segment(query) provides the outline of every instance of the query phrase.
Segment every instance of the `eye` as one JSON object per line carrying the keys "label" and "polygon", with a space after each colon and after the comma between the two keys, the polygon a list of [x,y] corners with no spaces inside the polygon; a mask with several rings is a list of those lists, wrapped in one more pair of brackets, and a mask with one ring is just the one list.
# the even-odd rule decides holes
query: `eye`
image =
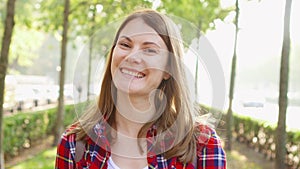
{"label": "eye", "polygon": [[119,42],[119,45],[123,48],[131,48],[130,44],[125,42]]}
{"label": "eye", "polygon": [[153,48],[147,48],[143,49],[143,53],[144,52],[148,54],[158,54],[158,50]]}

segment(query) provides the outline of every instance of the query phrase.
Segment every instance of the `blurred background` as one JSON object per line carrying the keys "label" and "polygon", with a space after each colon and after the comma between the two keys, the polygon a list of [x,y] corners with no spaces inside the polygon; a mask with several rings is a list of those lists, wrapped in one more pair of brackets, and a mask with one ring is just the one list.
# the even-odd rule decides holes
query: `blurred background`
{"label": "blurred background", "polygon": [[[273,168],[276,157],[275,143],[275,134],[278,123],[280,102],[279,98],[280,88],[280,71],[283,55],[282,51],[283,47],[286,5],[288,0],[183,0],[179,1],[161,0],[142,0],[138,1],[108,0],[99,1],[69,0],[62,1],[50,0],[0,0],[0,22],[1,64],[6,65],[6,71],[0,70],[6,76],[0,77],[6,83],[2,93],[3,99],[1,117],[1,129],[4,135],[1,147],[7,168],[30,168],[36,165],[40,168],[53,168],[55,156],[54,145],[61,130],[57,126],[64,128],[72,122],[78,115],[75,104],[85,103],[96,98],[99,92],[99,84],[105,59],[115,31],[120,19],[127,15],[135,9],[144,8],[152,8],[164,13],[180,17],[189,23],[181,28],[188,49],[195,41],[196,48],[201,51],[205,46],[201,46],[200,37],[205,37],[209,42],[218,61],[215,65],[221,68],[224,87],[224,104],[219,107],[211,107],[213,98],[212,78],[205,62],[186,50],[185,62],[196,81],[196,98],[199,104],[215,109],[222,115],[219,128],[225,142],[229,140],[238,140],[239,144],[232,150],[228,150],[229,167],[236,168],[242,165],[246,168]],[[285,116],[286,148],[287,154],[283,154],[285,166],[289,168],[300,168],[300,133],[299,113],[300,108],[300,23],[297,18],[300,14],[300,1],[293,1],[290,10],[289,47],[288,61],[289,72],[286,76],[288,81],[285,95],[288,103],[286,109]],[[10,44],[5,33],[7,29],[6,22],[9,11],[13,11],[14,26],[9,28],[12,32]],[[233,93],[230,98],[230,88],[232,65],[234,54],[236,59]],[[229,109],[234,112],[233,123],[227,121],[226,116]],[[260,161],[257,154],[262,154],[262,158],[270,159],[269,166]],[[23,134],[39,126],[45,127],[32,134]],[[253,150],[253,154],[243,154],[244,145],[249,149]],[[232,126],[232,138],[226,136],[228,129],[228,124]],[[22,152],[29,151],[33,151],[31,156],[26,157]],[[247,128],[246,123],[248,119],[255,120]],[[44,164],[42,159],[54,161],[50,164]],[[4,46],[9,46],[9,51],[6,56]],[[8,4],[14,4],[14,10],[10,9]],[[59,105],[68,106],[61,110]],[[36,113],[38,117],[30,117]],[[241,136],[240,128],[244,129]],[[261,137],[262,132],[267,136]],[[21,124],[22,128],[16,128]]]}

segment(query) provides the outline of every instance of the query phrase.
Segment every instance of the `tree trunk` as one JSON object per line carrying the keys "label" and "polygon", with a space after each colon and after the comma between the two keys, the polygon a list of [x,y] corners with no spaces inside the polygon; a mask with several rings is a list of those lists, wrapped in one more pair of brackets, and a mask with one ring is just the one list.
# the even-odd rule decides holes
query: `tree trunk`
{"label": "tree trunk", "polygon": [[[198,56],[196,56],[196,60],[195,75],[195,97],[197,102],[198,100],[198,95],[199,97],[198,92],[198,74],[199,64],[199,60]],[[198,51],[199,49],[200,51],[199,47],[200,49],[200,40],[201,32],[202,26],[201,28],[202,22],[200,19],[198,23],[198,28],[199,30],[197,32],[197,36],[198,40],[196,46]]]}
{"label": "tree trunk", "polygon": [[285,164],[286,150],[286,111],[288,103],[287,93],[288,93],[289,68],[289,64],[290,42],[290,17],[292,0],[286,0],[285,10],[284,23],[284,33],[282,51],[281,61],[280,76],[279,107],[279,112],[277,128],[276,133],[276,169],[282,169],[286,168]]}
{"label": "tree trunk", "polygon": [[[87,87],[87,100],[89,103],[90,95],[90,89],[91,77],[92,61],[93,44],[93,37],[91,37],[89,43],[89,50],[88,65],[88,72]],[[80,103],[80,100],[79,101]]]}
{"label": "tree trunk", "polygon": [[90,24],[92,24],[90,37],[89,46],[89,56],[88,65],[89,63],[88,68],[88,72],[87,89],[87,100],[89,103],[90,93],[90,88],[91,78],[92,60],[93,48],[93,44],[94,36],[93,38],[94,32],[95,19],[96,13],[96,9],[93,9],[92,23]]}
{"label": "tree trunk", "polygon": [[68,26],[68,22],[69,10],[70,2],[69,0],[65,0],[64,9],[63,26],[63,30],[61,46],[61,67],[60,76],[59,80],[60,80],[59,86],[60,88],[59,92],[58,107],[56,118],[56,122],[54,134],[54,143],[52,144],[56,145],[58,144],[62,133],[63,133],[64,128],[63,124],[64,118],[64,90],[65,70],[65,65],[67,53],[67,38]]}
{"label": "tree trunk", "polygon": [[235,34],[234,48],[234,52],[232,60],[231,75],[230,81],[229,98],[229,105],[226,117],[226,137],[227,143],[225,147],[227,151],[228,150],[231,151],[232,143],[232,127],[233,125],[232,104],[234,92],[235,78],[236,69],[237,49],[237,40],[239,28],[238,26],[239,12],[239,0],[236,0],[236,5],[235,3],[236,8],[235,10],[236,14],[235,19],[235,25],[236,29]]}
{"label": "tree trunk", "polygon": [[5,23],[4,33],[3,35],[0,60],[0,133],[0,169],[4,169],[4,159],[3,138],[4,138],[3,131],[3,108],[4,98],[5,82],[5,78],[7,70],[8,64],[8,60],[9,50],[11,42],[14,24],[15,4],[15,0],[8,0],[7,3],[7,7],[6,9],[7,13]]}

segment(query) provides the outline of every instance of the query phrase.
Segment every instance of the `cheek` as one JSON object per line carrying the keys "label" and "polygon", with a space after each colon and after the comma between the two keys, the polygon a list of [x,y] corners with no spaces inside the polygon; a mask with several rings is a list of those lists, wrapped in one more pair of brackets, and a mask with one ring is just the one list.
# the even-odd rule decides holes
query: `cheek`
{"label": "cheek", "polygon": [[168,66],[166,66],[170,64],[168,63],[167,62],[167,57],[163,56],[159,56],[157,57],[150,60],[152,61],[149,61],[150,65],[149,63],[150,67],[151,67],[159,71],[164,72],[168,72],[168,68],[167,70]]}
{"label": "cheek", "polygon": [[153,70],[152,72],[152,76],[150,76],[149,80],[152,81],[147,84],[150,86],[152,87],[150,88],[158,88],[162,81],[163,81],[164,77],[164,72],[163,72],[159,70]]}
{"label": "cheek", "polygon": [[149,74],[151,74],[150,79],[155,82],[158,83],[159,83],[163,80],[165,72],[164,74],[164,70],[163,72],[162,70],[157,68],[153,68],[153,70],[152,68]]}
{"label": "cheek", "polygon": [[112,59],[111,68],[113,73],[115,69],[119,66],[121,62],[123,57],[121,56],[119,51],[118,50],[114,50],[112,55]]}

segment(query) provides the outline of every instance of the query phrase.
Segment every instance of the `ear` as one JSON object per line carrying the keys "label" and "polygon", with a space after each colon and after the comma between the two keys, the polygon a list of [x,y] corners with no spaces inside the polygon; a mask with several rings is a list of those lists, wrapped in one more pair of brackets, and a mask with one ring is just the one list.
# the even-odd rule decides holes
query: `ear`
{"label": "ear", "polygon": [[170,74],[166,72],[164,72],[163,78],[164,80],[168,80],[170,78]]}

